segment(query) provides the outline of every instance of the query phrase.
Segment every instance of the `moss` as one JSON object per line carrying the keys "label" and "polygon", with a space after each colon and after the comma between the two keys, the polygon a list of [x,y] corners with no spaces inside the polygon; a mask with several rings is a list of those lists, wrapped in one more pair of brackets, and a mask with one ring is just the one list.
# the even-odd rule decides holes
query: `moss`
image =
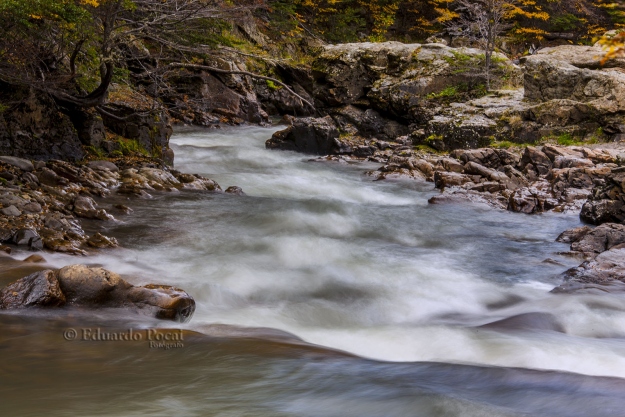
{"label": "moss", "polygon": [[449,86],[439,92],[435,93],[433,92],[427,95],[426,98],[429,99],[435,99],[448,98],[455,97],[458,93],[458,87],[454,86]]}
{"label": "moss", "polygon": [[439,141],[443,140],[443,136],[441,135],[431,134],[433,135],[431,135],[424,139],[425,144],[430,143],[437,141]]}
{"label": "moss", "polygon": [[266,84],[268,88],[272,91],[276,91],[281,89],[284,87],[275,84],[272,80],[266,80]]}

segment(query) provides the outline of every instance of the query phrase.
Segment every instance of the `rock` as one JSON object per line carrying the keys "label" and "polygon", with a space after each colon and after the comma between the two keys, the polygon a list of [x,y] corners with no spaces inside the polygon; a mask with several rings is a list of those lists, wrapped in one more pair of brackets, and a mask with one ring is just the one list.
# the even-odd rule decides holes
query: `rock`
{"label": "rock", "polygon": [[48,270],[34,273],[11,284],[0,290],[0,309],[13,309],[31,307],[58,307],[65,304],[66,299],[61,289],[54,271]]}
{"label": "rock", "polygon": [[444,157],[438,160],[437,166],[441,166],[445,171],[457,173],[464,173],[465,169],[464,165],[459,162],[455,159],[447,157]]}
{"label": "rock", "polygon": [[107,103],[108,113],[117,117],[111,117],[105,114],[102,118],[105,127],[114,133],[128,139],[136,141],[150,156],[163,157],[169,147],[169,139],[173,131],[169,114],[159,101],[145,94],[124,85],[112,83],[109,89],[109,98]]}
{"label": "rock", "polygon": [[516,166],[520,159],[518,155],[503,149],[485,148],[478,148],[480,149],[462,150],[456,150],[450,153],[464,164],[470,162],[474,162],[491,169],[499,170],[501,171],[506,165]]}
{"label": "rock", "polygon": [[397,122],[383,117],[376,111],[372,109],[363,110],[351,105],[347,105],[331,111],[331,115],[341,132],[349,132],[350,134],[387,141],[392,141],[399,137],[409,134],[408,127]]}
{"label": "rock", "polygon": [[13,243],[19,246],[28,246],[32,250],[43,250],[43,243],[41,238],[35,230],[29,229],[20,229],[14,234],[13,239]]}
{"label": "rock", "polygon": [[[165,92],[163,99],[172,110],[172,115],[186,123],[207,126],[218,124],[222,120],[230,124],[253,123],[268,123],[268,116],[261,107],[256,94],[254,82],[250,78],[237,74],[216,74],[201,70],[187,69],[179,69],[168,76],[172,88]],[[212,57],[208,65],[226,70],[240,71],[246,68],[244,62],[234,57],[225,59],[218,57]]]}
{"label": "rock", "polygon": [[40,204],[36,202],[31,202],[29,203],[24,205],[23,210],[24,211],[28,213],[39,213],[43,210]]}
{"label": "rock", "polygon": [[115,238],[110,238],[105,236],[100,233],[96,233],[96,234],[87,239],[87,243],[90,247],[99,248],[99,249],[104,248],[112,248],[120,246],[118,242]]}
{"label": "rock", "polygon": [[11,254],[12,250],[12,248],[8,246],[0,244],[0,252],[8,254]]}
{"label": "rock", "polygon": [[593,230],[590,226],[583,226],[581,227],[575,228],[567,230],[561,233],[556,240],[557,242],[566,243],[572,243],[580,241],[583,237]]}
{"label": "rock", "polygon": [[118,210],[119,210],[124,214],[129,214],[133,212],[134,210],[127,206],[122,204],[118,204],[113,207]]}
{"label": "rock", "polygon": [[471,176],[464,174],[457,173],[451,172],[444,172],[438,171],[434,173],[434,181],[436,188],[443,189],[454,186],[458,186],[469,183],[473,182],[474,180]]}
{"label": "rock", "polygon": [[593,256],[610,249],[615,246],[625,243],[625,225],[605,223],[586,233],[578,239],[571,242],[571,250]]}
{"label": "rock", "polygon": [[[537,54],[524,58],[525,68],[525,97],[529,100],[545,102],[556,99],[564,99],[591,104],[593,108],[602,113],[612,113],[625,111],[625,74],[615,69],[605,69],[599,70],[599,60],[596,58],[602,54],[602,49],[568,45],[551,48],[545,48]],[[593,67],[598,69],[589,69],[585,63],[594,62]]]}
{"label": "rock", "polygon": [[241,187],[235,186],[230,186],[232,187],[228,187],[225,191],[225,193],[230,194],[241,196],[246,195],[243,191]]}
{"label": "rock", "polygon": [[473,175],[479,175],[493,181],[505,181],[510,179],[503,173],[493,169],[487,168],[475,162],[471,161],[465,165],[464,169],[465,173]]}
{"label": "rock", "polygon": [[339,141],[339,133],[337,127],[331,117],[328,116],[324,118],[307,118],[295,119],[292,125],[286,129],[275,133],[266,143],[267,148],[272,149],[290,150],[295,151],[312,154],[324,155],[346,153],[351,152],[351,147],[345,145]]}
{"label": "rock", "polygon": [[[563,275],[566,282],[553,290],[551,292],[562,293],[580,291],[586,290],[594,288],[604,292],[611,292],[611,285],[625,283],[625,245],[621,244],[614,247],[598,255],[595,259],[584,262],[579,266],[568,270]],[[622,288],[621,287],[617,285],[615,288]]]}
{"label": "rock", "polygon": [[53,187],[60,185],[67,185],[68,181],[64,178],[60,177],[57,173],[46,167],[43,167],[40,171],[36,173],[40,183],[46,185]]}
{"label": "rock", "polygon": [[[354,43],[324,46],[321,52],[312,64],[316,81],[314,95],[317,100],[330,107],[336,107],[368,101],[373,109],[381,113],[391,115],[394,119],[407,122],[424,121],[427,117],[430,98],[449,87],[456,86],[462,83],[472,86],[484,81],[481,77],[468,69],[467,60],[477,65],[481,51],[469,48],[452,49],[440,44],[404,44],[397,42],[385,42],[381,43]],[[502,70],[504,66],[512,78],[520,78],[520,71],[503,56],[499,54]],[[500,83],[496,74],[494,85]],[[463,62],[458,56],[465,58]]]}
{"label": "rock", "polygon": [[149,285],[141,287],[134,286],[122,279],[119,275],[101,268],[90,268],[83,265],[72,265],[58,270],[57,275],[61,290],[65,295],[68,304],[93,308],[104,307],[131,308],[153,316],[157,318],[184,322],[190,320],[195,308],[195,301],[184,291],[173,287],[157,285]]}
{"label": "rock", "polygon": [[126,308],[162,319],[184,322],[190,319],[195,309],[195,303],[192,297],[182,290],[172,287],[159,285],[133,286],[115,273],[99,268],[90,268],[83,265],[71,265],[55,271],[51,270],[41,271],[21,279],[0,290],[0,308],[11,309],[30,307],[44,307],[48,308],[69,305],[90,308]]}
{"label": "rock", "polygon": [[[78,135],[70,119],[49,95],[33,89],[11,86],[0,82],[0,90],[2,90],[6,100],[16,103],[9,109],[0,113],[0,155],[10,155],[15,157],[39,160],[61,159],[74,161],[82,159],[84,154]],[[32,171],[35,167],[28,161],[22,161],[16,162],[27,171]]]}
{"label": "rock", "polygon": [[22,214],[19,209],[18,210],[15,206],[11,205],[11,206],[1,209],[0,210],[0,214],[13,217],[19,216]]}
{"label": "rock", "polygon": [[83,196],[78,196],[74,201],[74,206],[73,211],[77,216],[90,219],[109,220],[114,220],[114,218],[110,215],[103,209],[98,209],[97,205],[93,199],[89,197]]}
{"label": "rock", "polygon": [[44,263],[47,261],[42,256],[38,255],[30,255],[30,256],[24,259],[23,262],[26,263]]}
{"label": "rock", "polygon": [[551,161],[547,155],[541,151],[534,147],[528,146],[525,150],[521,159],[520,166],[526,170],[528,165],[532,165],[535,170],[541,175],[545,175],[552,169],[553,165]]}
{"label": "rock", "polygon": [[625,220],[625,206],[622,201],[616,200],[599,200],[597,201],[589,201],[583,204],[580,216],[581,219],[586,222],[597,225],[607,222],[621,222]]}
{"label": "rock", "polygon": [[107,170],[111,172],[118,172],[119,168],[113,163],[109,161],[91,161],[86,165],[88,166],[92,169],[96,171],[102,171]]}
{"label": "rock", "polygon": [[24,159],[15,157],[7,156],[0,156],[0,161],[5,163],[16,167],[23,171],[30,172],[34,170],[34,167],[31,161]]}

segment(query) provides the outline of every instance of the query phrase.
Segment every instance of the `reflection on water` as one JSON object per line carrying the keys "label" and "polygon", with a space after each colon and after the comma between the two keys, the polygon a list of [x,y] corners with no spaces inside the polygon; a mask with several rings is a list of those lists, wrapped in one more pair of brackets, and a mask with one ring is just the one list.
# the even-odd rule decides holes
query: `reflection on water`
{"label": "reflection on water", "polygon": [[[362,173],[376,165],[315,162],[300,154],[264,150],[264,142],[273,130],[251,127],[214,131],[180,131],[172,141],[179,171],[205,173],[223,186],[240,185],[248,196],[210,195],[189,192],[132,202],[134,213],[107,227],[106,233],[117,237],[125,247],[88,259],[123,274],[133,283],[168,283],[184,288],[199,302],[194,319],[183,327],[212,336],[191,335],[184,348],[164,351],[131,344],[63,341],[62,328],[83,326],[92,319],[108,327],[122,319],[103,312],[97,317],[78,311],[45,320],[3,315],[0,350],[4,360],[0,382],[15,388],[3,390],[20,415],[41,415],[20,391],[35,393],[66,410],[54,415],[196,415],[409,416],[610,415],[625,402],[622,380],[484,367],[401,362],[434,361],[560,370],[590,375],[625,377],[625,307],[620,296],[562,296],[547,293],[559,283],[558,274],[578,261],[556,255],[567,247],[553,241],[562,230],[579,224],[577,217],[560,215],[527,216],[467,206],[427,205],[427,199],[435,193],[432,184],[411,181],[373,182]],[[83,260],[58,254],[46,256],[54,267]],[[135,318],[123,325],[141,328],[164,325]],[[271,328],[257,331],[235,330],[217,324]],[[298,339],[345,353],[308,346]],[[360,359],[352,354],[382,361]]]}

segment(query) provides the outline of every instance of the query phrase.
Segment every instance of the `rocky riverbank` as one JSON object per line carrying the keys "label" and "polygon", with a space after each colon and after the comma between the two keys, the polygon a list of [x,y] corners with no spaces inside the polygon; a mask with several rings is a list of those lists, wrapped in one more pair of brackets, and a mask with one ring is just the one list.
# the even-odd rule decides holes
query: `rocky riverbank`
{"label": "rocky riverbank", "polygon": [[[10,263],[10,254],[16,249],[36,252],[46,250],[79,256],[119,246],[118,241],[99,232],[90,235],[83,230],[82,220],[105,224],[132,214],[132,208],[115,202],[115,196],[125,196],[131,206],[133,198],[149,199],[153,193],[203,192],[220,193],[224,190],[214,181],[199,175],[186,174],[167,167],[161,161],[151,158],[118,158],[115,162],[100,160],[76,163],[57,160],[37,161],[14,157],[0,156],[0,248],[4,254],[3,265]],[[77,265],[56,271],[48,270],[38,271],[9,285],[0,291],[0,309],[11,309],[29,307],[48,308],[66,306],[94,308],[122,308],[164,319],[183,321],[190,319],[194,309],[194,301],[185,291],[173,287],[154,285],[134,287],[112,272]],[[27,270],[35,262],[46,262],[42,257],[36,255],[27,259],[18,270]],[[241,195],[243,191],[238,187],[232,187],[224,192]]]}
{"label": "rocky riverbank", "polygon": [[[268,148],[326,155],[325,159],[343,160],[358,159],[384,164],[379,169],[366,173],[376,180],[403,178],[432,182],[442,192],[429,201],[433,204],[470,202],[526,214],[579,211],[582,220],[593,225],[608,223],[610,242],[620,241],[622,223],[625,219],[624,169],[625,154],[624,59],[616,59],[600,65],[601,47],[567,46],[541,49],[536,55],[524,57],[517,66],[504,56],[495,56],[495,92],[483,91],[483,75],[475,71],[483,57],[478,50],[467,48],[450,48],[440,44],[410,45],[389,42],[381,44],[348,44],[325,47],[313,63],[315,86],[313,93],[323,117],[291,118],[289,127],[275,134],[267,143]],[[614,286],[625,281],[622,271],[618,245],[595,245],[593,250],[580,250],[586,245],[572,240],[571,254],[593,259],[563,275],[569,282],[557,290],[586,288],[586,284]],[[589,227],[583,243],[604,232],[600,227],[592,232]]]}

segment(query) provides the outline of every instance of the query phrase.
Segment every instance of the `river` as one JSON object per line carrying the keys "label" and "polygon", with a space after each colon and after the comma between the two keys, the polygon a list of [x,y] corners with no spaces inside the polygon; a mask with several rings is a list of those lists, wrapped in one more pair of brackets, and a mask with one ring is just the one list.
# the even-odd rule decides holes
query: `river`
{"label": "river", "polygon": [[[104,233],[118,238],[124,247],[89,257],[88,262],[116,271],[135,284],[162,283],[185,288],[197,301],[197,310],[191,322],[179,325],[103,312],[4,314],[0,330],[0,399],[10,415],[87,416],[524,416],[622,416],[625,400],[625,306],[621,295],[556,295],[548,292],[562,281],[559,274],[580,261],[558,255],[568,247],[553,241],[562,230],[580,225],[578,216],[553,213],[531,216],[470,205],[428,205],[427,200],[438,192],[431,183],[410,180],[374,181],[363,172],[379,167],[375,164],[320,161],[298,153],[265,150],[264,142],[276,128],[239,127],[216,130],[179,130],[170,141],[176,154],[176,170],[204,174],[224,187],[241,185],[246,196],[196,193],[154,194],[153,199],[128,202],[135,212],[106,226]],[[62,336],[65,328],[145,329],[155,326],[187,329],[207,336],[188,333],[183,347],[168,350],[147,348],[144,343],[65,341]],[[84,260],[57,254],[44,255],[57,268]],[[482,326],[512,317],[518,317],[498,325]]]}

